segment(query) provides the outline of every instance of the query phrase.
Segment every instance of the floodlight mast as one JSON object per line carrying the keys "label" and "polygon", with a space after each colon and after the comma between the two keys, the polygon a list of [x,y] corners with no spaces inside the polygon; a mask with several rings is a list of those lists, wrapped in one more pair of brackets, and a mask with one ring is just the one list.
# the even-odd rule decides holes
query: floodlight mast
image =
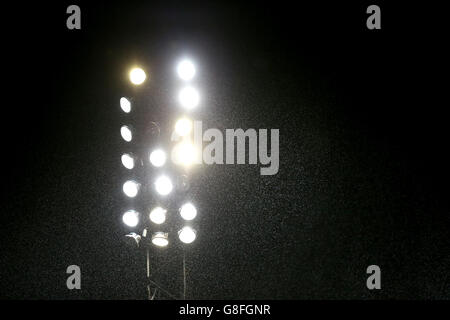
{"label": "floodlight mast", "polygon": [[[163,248],[169,246],[169,234],[161,231],[161,227],[166,221],[166,214],[169,210],[177,213],[184,226],[177,232],[170,231],[177,235],[182,246],[183,288],[181,299],[186,299],[187,287],[186,246],[190,244],[196,240],[196,230],[189,225],[197,214],[197,208],[189,201],[183,204],[177,211],[172,208],[155,207],[145,215],[131,208],[123,214],[123,222],[130,228],[134,228],[144,224],[142,236],[133,232],[126,236],[134,241],[136,247],[145,247],[147,290],[147,299],[152,300],[162,293],[173,299],[180,299],[175,295],[171,294],[151,278],[150,271],[150,248]],[[169,198],[176,188],[171,179],[175,177],[166,171],[162,172],[166,164],[166,150],[160,147],[147,151],[146,155],[136,155],[130,152],[122,154],[121,161],[124,168],[129,172],[133,171],[139,162],[143,165],[143,158],[157,174],[152,179],[136,178],[126,180],[122,187],[126,200],[138,203],[142,200],[142,194],[148,190],[154,191],[161,198]],[[191,158],[194,153],[193,145],[189,141],[192,129],[192,120],[186,117],[186,113],[197,107],[201,100],[199,92],[191,83],[196,74],[196,66],[188,58],[180,61],[176,69],[178,76],[185,84],[178,93],[178,103],[184,110],[180,118],[174,125],[174,133],[183,138],[184,142],[175,146],[172,152],[178,150],[179,158],[179,163],[174,160],[175,164],[180,164],[185,171],[187,166],[194,164]],[[119,129],[123,140],[128,147],[140,142],[135,140],[135,134],[138,138],[144,133],[144,137],[149,132],[160,137],[160,126],[152,121],[146,132],[139,133],[128,123]],[[136,67],[129,71],[129,80],[135,86],[141,87],[148,77],[143,69]],[[118,104],[126,117],[136,109],[134,97],[121,97]],[[182,174],[182,190],[188,188],[187,176]]]}

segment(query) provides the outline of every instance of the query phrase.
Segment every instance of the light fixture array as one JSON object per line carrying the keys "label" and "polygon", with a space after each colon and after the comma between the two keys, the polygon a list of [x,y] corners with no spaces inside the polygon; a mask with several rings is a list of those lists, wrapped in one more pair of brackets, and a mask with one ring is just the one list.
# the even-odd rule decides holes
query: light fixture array
{"label": "light fixture array", "polygon": [[[169,232],[165,232],[164,225],[168,223],[167,218],[172,213],[177,213],[183,222],[182,226],[175,232],[182,243],[189,244],[195,241],[198,232],[191,225],[197,214],[197,208],[189,201],[184,202],[177,210],[161,205],[154,205],[147,209],[148,214],[144,215],[133,206],[140,197],[145,197],[147,192],[155,192],[161,199],[166,199],[177,189],[168,173],[168,156],[162,147],[154,149],[144,157],[139,157],[138,153],[126,152],[121,155],[121,164],[128,174],[135,176],[123,182],[122,189],[128,206],[122,216],[122,221],[128,229],[141,228],[142,235],[132,232],[126,235],[128,239],[133,239],[138,246],[144,238],[148,239],[147,243],[151,243],[158,247],[166,247],[170,243]],[[195,151],[190,135],[193,127],[192,121],[185,114],[175,123],[173,134],[179,138],[178,143],[173,146],[171,161],[185,169],[194,163]],[[200,102],[200,96],[198,91],[191,83],[197,73],[194,63],[187,59],[183,59],[177,65],[176,72],[183,85],[180,90],[177,97],[179,106],[184,108],[186,114],[196,108]],[[130,148],[139,132],[129,124],[129,118],[136,109],[135,100],[129,97],[121,97],[118,102],[121,110],[127,118],[127,124],[120,127],[120,135],[126,146]],[[148,183],[137,180],[135,171],[139,165],[144,165],[143,159],[153,168],[152,172],[158,172]],[[147,75],[143,69],[136,67],[129,72],[129,78],[132,85],[140,86],[146,81]],[[187,184],[183,181],[183,186]]]}

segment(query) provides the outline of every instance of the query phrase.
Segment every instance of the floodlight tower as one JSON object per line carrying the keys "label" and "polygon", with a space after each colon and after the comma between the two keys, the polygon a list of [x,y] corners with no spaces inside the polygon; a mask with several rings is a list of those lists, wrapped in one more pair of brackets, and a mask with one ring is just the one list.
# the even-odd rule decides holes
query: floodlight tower
{"label": "floodlight tower", "polygon": [[[158,290],[172,298],[178,298],[166,290],[160,285],[150,278],[150,249],[169,247],[173,236],[177,237],[184,247],[194,242],[197,236],[197,231],[193,228],[192,224],[197,215],[197,209],[191,201],[193,199],[186,199],[181,206],[154,204],[142,211],[135,208],[134,204],[147,197],[149,192],[154,192],[158,197],[167,198],[174,194],[177,188],[172,178],[178,174],[171,173],[167,167],[168,157],[164,148],[159,146],[144,156],[129,150],[121,155],[121,163],[128,173],[133,172],[132,176],[123,183],[122,188],[128,206],[122,217],[123,222],[127,228],[135,230],[126,234],[126,239],[138,248],[145,248],[146,256],[146,269],[148,297],[151,300],[155,299]],[[172,160],[176,165],[180,165],[184,168],[193,164],[196,151],[191,141],[190,136],[192,129],[192,120],[185,115],[200,104],[200,96],[197,90],[191,83],[197,73],[194,63],[188,59],[183,59],[177,64],[176,72],[183,85],[177,96],[179,106],[184,108],[183,117],[176,121],[172,133],[181,137],[181,141],[174,146],[171,154],[175,155]],[[132,145],[136,137],[140,136],[138,130],[128,122],[120,127],[120,134],[125,144]],[[145,71],[139,67],[134,67],[129,73],[129,81],[136,86],[140,86],[148,79]],[[118,104],[126,117],[133,112],[137,106],[132,97],[121,97]],[[149,179],[135,172],[137,165],[145,168],[144,163],[151,166],[155,174]],[[186,255],[183,247],[183,289],[182,298],[186,299]],[[184,189],[188,184],[186,180],[187,175],[183,173],[180,177]],[[156,126],[158,134],[161,128],[153,122],[149,125]]]}

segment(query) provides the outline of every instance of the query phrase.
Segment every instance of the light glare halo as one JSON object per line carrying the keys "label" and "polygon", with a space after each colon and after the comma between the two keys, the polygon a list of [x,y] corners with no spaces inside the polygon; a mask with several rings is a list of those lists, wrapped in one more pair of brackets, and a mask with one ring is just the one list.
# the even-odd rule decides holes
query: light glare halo
{"label": "light glare halo", "polygon": [[121,156],[121,161],[124,167],[130,170],[134,168],[135,163],[134,158],[131,154],[126,153]]}
{"label": "light glare halo", "polygon": [[158,149],[151,152],[150,155],[149,159],[152,165],[156,167],[160,167],[164,165],[166,161],[166,154],[163,150],[159,149]]}
{"label": "light glare halo", "polygon": [[131,103],[127,98],[123,97],[121,97],[120,100],[120,106],[122,110],[126,113],[129,113],[131,110]]}
{"label": "light glare halo", "polygon": [[196,149],[192,143],[188,141],[181,141],[175,145],[172,151],[172,159],[175,164],[180,165],[187,167],[191,165],[195,162],[197,154],[196,155],[197,151]]}
{"label": "light glare halo", "polygon": [[155,232],[152,236],[152,243],[157,246],[162,247],[163,247],[167,246],[169,242],[168,238],[168,234],[163,232]]}
{"label": "light glare halo", "polygon": [[136,227],[139,222],[139,214],[137,211],[133,210],[127,210],[123,215],[122,220],[124,224],[130,227]]}
{"label": "light glare halo", "polygon": [[127,180],[123,185],[123,191],[127,197],[134,198],[138,194],[140,186],[140,184],[133,180]]}
{"label": "light glare halo", "polygon": [[182,205],[182,206],[180,209],[180,214],[183,219],[188,221],[192,220],[196,217],[197,213],[197,210],[193,204],[189,202]]}
{"label": "light glare halo", "polygon": [[121,128],[120,132],[122,137],[126,142],[130,142],[132,139],[132,132],[130,128],[128,126],[124,125]]}
{"label": "light glare halo", "polygon": [[192,128],[192,121],[186,118],[182,118],[178,120],[175,125],[175,131],[179,136],[183,137],[187,135],[191,132]]}
{"label": "light glare halo", "polygon": [[179,77],[183,80],[188,81],[192,79],[195,75],[196,74],[196,70],[194,65],[193,62],[187,59],[183,59],[185,60],[180,61],[177,66],[177,72]]}
{"label": "light glare halo", "polygon": [[180,241],[186,244],[189,244],[196,240],[196,231],[192,228],[188,226],[184,226],[178,233],[178,234]]}
{"label": "light glare halo", "polygon": [[179,102],[184,108],[188,109],[192,109],[198,106],[200,99],[200,97],[198,91],[194,88],[189,86],[180,90],[178,97],[179,101]]}
{"label": "light glare halo", "polygon": [[142,84],[146,79],[146,74],[144,70],[138,67],[134,68],[130,71],[129,76],[130,80],[133,84],[138,85]]}
{"label": "light glare halo", "polygon": [[166,212],[168,211],[160,207],[156,207],[150,212],[149,217],[152,222],[156,224],[161,224],[165,222],[166,218]]}
{"label": "light glare halo", "polygon": [[169,177],[163,175],[163,176],[158,177],[155,181],[155,188],[158,194],[162,195],[163,196],[167,195],[172,191],[173,187],[173,185]]}

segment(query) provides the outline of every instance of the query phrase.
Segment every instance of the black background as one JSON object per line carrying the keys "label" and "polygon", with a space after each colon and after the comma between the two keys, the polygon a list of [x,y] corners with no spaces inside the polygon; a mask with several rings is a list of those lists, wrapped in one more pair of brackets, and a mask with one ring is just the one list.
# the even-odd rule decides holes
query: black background
{"label": "black background", "polygon": [[[446,86],[444,31],[440,28],[439,5],[390,4],[379,2],[382,12],[382,29],[370,31],[365,27],[367,2],[341,3],[267,2],[221,3],[78,1],[82,14],[82,30],[66,30],[67,2],[20,4],[3,11],[3,110],[2,115],[3,161],[3,186],[1,212],[1,298],[26,299],[146,299],[144,256],[130,250],[119,240],[126,231],[120,220],[124,201],[120,188],[125,175],[118,161],[123,148],[118,131],[123,120],[118,104],[119,97],[130,91],[125,74],[134,62],[145,66],[151,77],[140,93],[147,96],[148,118],[169,122],[178,112],[170,102],[175,92],[173,64],[185,52],[195,57],[200,69],[198,84],[204,96],[201,109],[194,115],[210,128],[280,128],[280,170],[276,176],[260,176],[258,165],[204,165],[193,172],[190,194],[199,206],[199,238],[188,251],[188,299],[439,299],[450,297],[448,282],[449,251],[447,124],[445,92]],[[173,293],[181,290],[181,257],[178,250],[153,252],[153,276]],[[382,290],[370,291],[365,287],[367,265],[378,264],[382,270]],[[82,269],[82,291],[66,289],[66,268],[73,263]]]}

